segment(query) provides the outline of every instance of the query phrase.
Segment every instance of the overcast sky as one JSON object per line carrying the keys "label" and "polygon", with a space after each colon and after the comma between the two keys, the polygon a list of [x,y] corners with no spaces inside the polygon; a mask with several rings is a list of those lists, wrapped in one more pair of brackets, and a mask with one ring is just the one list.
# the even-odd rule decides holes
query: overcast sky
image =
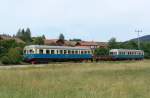
{"label": "overcast sky", "polygon": [[37,36],[45,34],[47,38],[57,38],[61,32],[63,33],[67,39],[72,38],[80,38],[84,40],[107,41],[112,37],[116,37],[118,41],[124,41],[133,38],[137,37],[137,33],[134,33],[135,29],[142,29],[143,31],[140,35],[146,35],[150,34],[150,0],[0,0],[0,34],[4,33],[11,34],[15,34],[19,28],[23,28],[30,27],[33,36]]}

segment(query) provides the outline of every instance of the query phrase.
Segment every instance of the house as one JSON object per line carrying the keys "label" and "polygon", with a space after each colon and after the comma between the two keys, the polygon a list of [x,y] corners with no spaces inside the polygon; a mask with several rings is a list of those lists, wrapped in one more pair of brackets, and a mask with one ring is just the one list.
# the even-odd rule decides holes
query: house
{"label": "house", "polygon": [[95,42],[97,43],[99,48],[107,48],[108,47],[108,43],[106,42]]}
{"label": "house", "polygon": [[89,47],[87,48],[95,49],[99,47],[97,43],[92,41],[79,41],[81,42],[77,42],[76,45],[78,47]]}
{"label": "house", "polygon": [[45,41],[44,39],[44,43],[45,45],[58,46],[75,46],[76,44],[76,42],[74,41],[66,41],[68,40],[63,41],[56,39],[46,39]]}
{"label": "house", "polygon": [[45,41],[44,39],[44,43],[45,45],[58,46],[65,46],[80,47],[87,47],[92,49],[101,48],[106,48],[107,47],[107,43],[105,42],[101,42],[87,41],[71,41],[65,40],[63,43],[61,40],[55,39],[46,39]]}
{"label": "house", "polygon": [[44,42],[45,45],[57,46],[57,43],[56,43],[58,39],[45,39]]}

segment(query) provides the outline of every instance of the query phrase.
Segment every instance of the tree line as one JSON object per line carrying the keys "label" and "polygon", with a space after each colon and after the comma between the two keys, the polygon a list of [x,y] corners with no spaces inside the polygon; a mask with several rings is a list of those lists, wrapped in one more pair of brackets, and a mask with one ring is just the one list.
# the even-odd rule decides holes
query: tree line
{"label": "tree line", "polygon": [[[2,40],[4,39],[0,38],[0,62],[4,64],[18,64],[22,63],[23,59],[23,48],[27,45],[43,45],[44,43],[45,37],[44,35],[36,37],[32,37],[32,34],[29,28],[26,29],[19,29],[15,36],[14,34],[13,36],[14,38],[18,38],[25,42],[23,43],[19,43],[14,39],[6,40]],[[109,55],[109,50],[112,49],[138,49],[138,46],[137,41],[131,41],[121,42],[117,42],[116,38],[111,38],[108,42],[108,43],[107,47],[103,48],[99,48],[95,49],[94,54],[100,56],[105,56]],[[141,50],[144,50],[145,54],[145,58],[150,58],[150,42],[140,42]],[[57,42],[59,46],[60,45],[65,43],[65,36],[62,34],[60,34]],[[81,39],[73,39],[69,41],[81,41]]]}
{"label": "tree line", "polygon": [[[19,29],[17,33],[15,34],[17,35],[13,35],[13,38],[18,38],[22,40],[24,42],[18,42],[14,39],[4,39],[4,41],[1,37],[0,40],[0,62],[4,64],[20,64],[22,62],[23,58],[23,52],[22,52],[24,47],[27,45],[33,45],[31,44],[38,45],[43,45],[44,43],[45,36],[44,35],[36,37],[32,37],[31,34],[31,32],[29,28],[25,29],[27,30],[23,29]],[[9,35],[8,37],[10,37]]]}

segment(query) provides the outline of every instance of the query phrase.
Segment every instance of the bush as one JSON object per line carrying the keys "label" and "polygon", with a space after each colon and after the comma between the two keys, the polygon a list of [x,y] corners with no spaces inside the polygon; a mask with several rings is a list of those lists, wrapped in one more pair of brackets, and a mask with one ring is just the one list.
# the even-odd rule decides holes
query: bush
{"label": "bush", "polygon": [[8,56],[3,56],[1,59],[2,64],[10,64],[11,61],[10,60]]}
{"label": "bush", "polygon": [[109,50],[106,48],[97,48],[96,50],[95,48],[94,55],[101,56],[105,56],[109,55]]}
{"label": "bush", "polygon": [[20,53],[17,48],[11,48],[5,56],[3,56],[1,60],[3,64],[19,64],[21,62],[22,58],[21,54]]}

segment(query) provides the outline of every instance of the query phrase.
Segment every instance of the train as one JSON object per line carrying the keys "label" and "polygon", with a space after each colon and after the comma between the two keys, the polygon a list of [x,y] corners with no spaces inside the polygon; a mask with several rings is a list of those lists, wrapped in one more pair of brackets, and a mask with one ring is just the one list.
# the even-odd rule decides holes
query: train
{"label": "train", "polygon": [[[92,49],[84,47],[78,47],[60,46],[56,46],[38,45],[29,45],[24,47],[23,52],[24,61],[34,64],[37,63],[47,63],[52,61],[56,62],[57,61],[81,61],[79,62],[86,61],[93,61],[94,59],[99,60],[101,60],[98,58],[104,58],[101,56],[99,57],[94,55],[94,53]],[[144,51],[140,50],[126,49],[111,49],[109,52],[109,56],[108,56],[104,59],[110,58],[107,60],[133,60],[131,59],[139,60],[144,59]]]}

